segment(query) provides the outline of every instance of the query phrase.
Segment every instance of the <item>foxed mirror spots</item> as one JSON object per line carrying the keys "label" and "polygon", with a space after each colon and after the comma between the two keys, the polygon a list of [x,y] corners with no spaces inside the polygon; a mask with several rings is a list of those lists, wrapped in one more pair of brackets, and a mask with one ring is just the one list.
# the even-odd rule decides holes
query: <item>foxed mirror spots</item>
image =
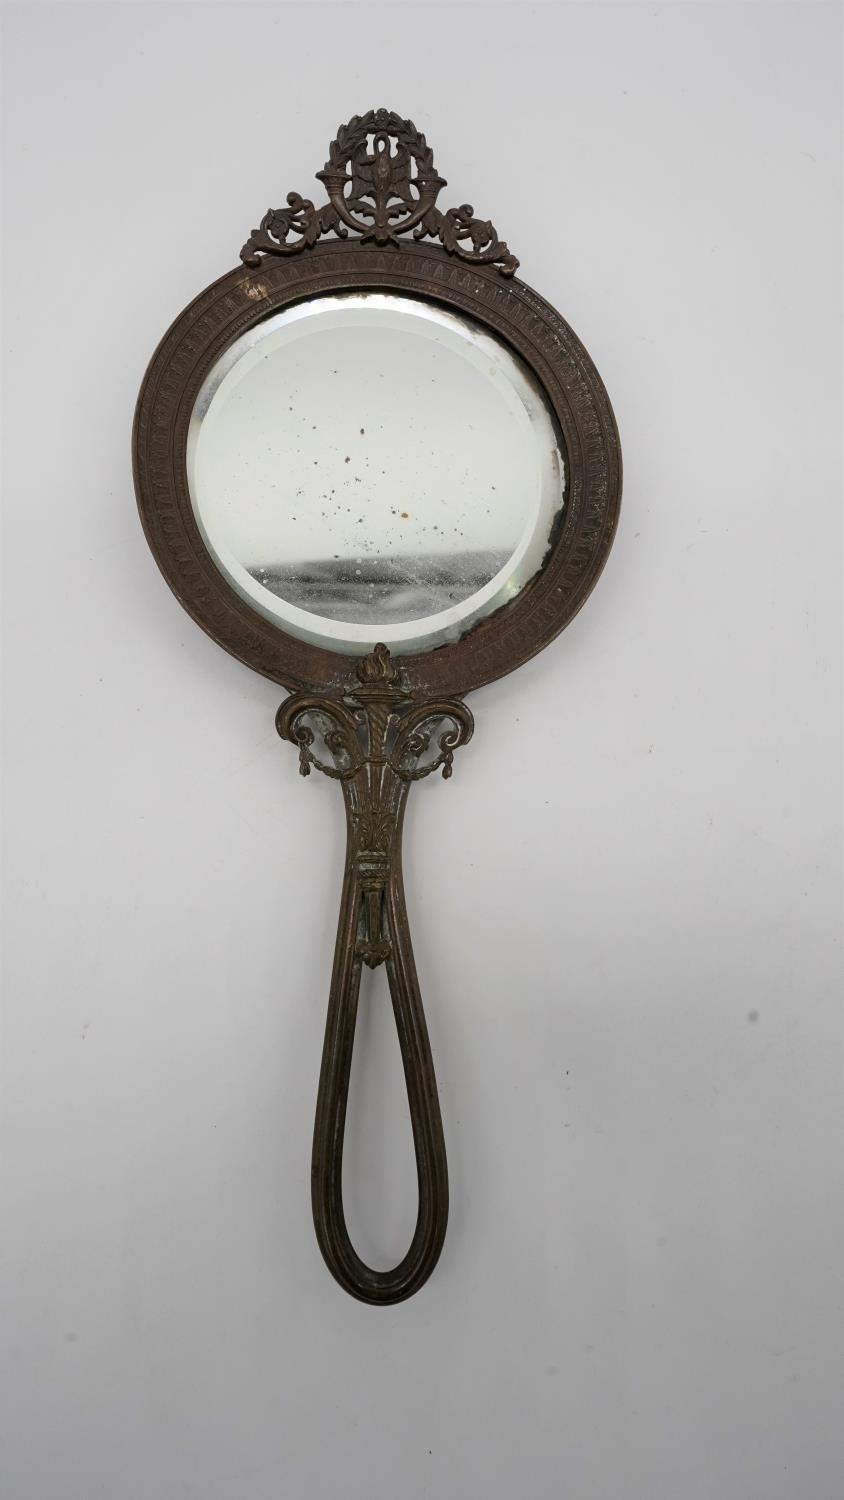
{"label": "foxed mirror spots", "polygon": [[511,600],[542,567],[564,501],[565,471],[562,440],[547,400],[533,376],[509,348],[476,323],[432,303],[399,295],[357,293],[313,298],[268,318],[232,343],[207,376],[194,407],[186,453],[192,507],[206,545],[222,573],[250,605],[296,637],[356,655],[383,640],[395,654],[418,652],[460,638],[473,624]]}

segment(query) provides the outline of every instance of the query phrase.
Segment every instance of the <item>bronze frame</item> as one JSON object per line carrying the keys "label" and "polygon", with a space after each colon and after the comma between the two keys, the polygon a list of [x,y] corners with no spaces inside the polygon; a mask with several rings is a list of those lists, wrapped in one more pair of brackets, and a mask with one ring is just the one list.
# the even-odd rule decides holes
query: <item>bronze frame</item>
{"label": "bronze frame", "polygon": [[[290,193],[286,210],[270,210],[241,251],[242,264],[201,293],[175,321],[152,358],[139,395],[133,434],[134,482],[147,541],[172,591],[198,624],[228,652],[292,692],[277,713],[278,733],[298,746],[303,775],[315,767],[341,783],[347,812],[347,854],[316,1117],[312,1171],[313,1212],[320,1248],[334,1276],[350,1294],[370,1303],[396,1303],[418,1290],[434,1268],[443,1244],[448,1208],[446,1155],[433,1067],[410,941],[401,874],[401,832],[409,783],[439,768],[450,777],[454,750],[469,740],[474,724],[461,696],[513,670],[548,644],[581,608],[602,570],[615,533],[621,493],[621,453],[616,425],[604,385],[584,348],[559,313],[513,275],[518,263],[489,221],[478,221],[469,205],[442,214],[435,203],[445,183],[436,173],[430,148],[411,122],[382,109],[355,118],[339,130],[320,178],[330,198],[322,209]],[[217,359],[246,329],[289,304],[320,295],[360,289],[395,290],[443,304],[475,320],[514,349],[544,389],[559,423],[567,458],[566,494],[561,523],[542,571],[504,608],[477,623],[457,642],[417,655],[392,658],[382,645],[361,661],[300,640],[249,608],[218,571],[196,527],[188,489],[186,451],[189,420],[198,392]],[[341,1182],[344,1127],[361,966],[386,963],[408,1088],[419,1186],[419,1214],[411,1248],[395,1270],[375,1273],[356,1256],[345,1227]],[[326,745],[328,760],[316,754],[314,724]]]}

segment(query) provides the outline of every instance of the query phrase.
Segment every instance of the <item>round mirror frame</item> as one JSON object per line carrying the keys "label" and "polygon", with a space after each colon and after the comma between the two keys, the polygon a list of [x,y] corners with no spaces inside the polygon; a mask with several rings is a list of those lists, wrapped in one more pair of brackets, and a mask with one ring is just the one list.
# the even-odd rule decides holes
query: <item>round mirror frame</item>
{"label": "round mirror frame", "polygon": [[297,257],[264,258],[255,269],[236,268],[202,292],[175,321],[153,356],[139,395],[133,435],[134,474],[139,507],[149,545],[171,589],[192,617],[215,641],[247,665],[290,690],[328,691],[347,681],[352,663],[348,653],[331,651],[299,639],[251,609],[223,577],[198,532],[188,489],[186,452],[189,421],[200,388],[221,354],[245,331],[274,312],[301,300],[352,290],[394,291],[438,302],[473,319],[517,352],[544,390],[564,436],[567,484],[561,521],[542,570],[505,607],[478,622],[457,641],[399,659],[409,694],[462,695],[512,671],[548,644],[576,615],[600,576],[614,536],[621,494],[621,453],[616,425],[606,390],[586,350],[558,312],[522,282],[502,276],[494,265],[464,265],[444,248],[406,240],[388,248],[359,241],[319,241]]}

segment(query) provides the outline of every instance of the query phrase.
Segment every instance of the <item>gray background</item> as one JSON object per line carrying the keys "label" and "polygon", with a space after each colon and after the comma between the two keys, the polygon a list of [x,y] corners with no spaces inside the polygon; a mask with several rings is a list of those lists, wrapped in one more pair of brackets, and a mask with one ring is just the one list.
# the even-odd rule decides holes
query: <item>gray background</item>
{"label": "gray background", "polygon": [[[333,1500],[834,1500],[841,1483],[840,567],[840,11],[816,6],[313,5],[26,6],[5,13],[4,941],[3,1490],[5,1500]],[[309,195],[338,122],[381,103],[413,117],[432,141],[449,203],[473,202],[522,257],[522,275],[564,312],[596,358],[619,417],[627,472],[622,524],[610,564],[587,609],[543,657],[471,700],[479,729],[449,784],[426,782],[410,799],[406,877],[442,1095],[455,1207],[436,1278],[409,1305],[375,1311],[345,1298],[322,1267],[309,1225],[309,1147],[343,847],[337,787],[297,778],[295,756],[273,734],[279,691],[223,654],[185,616],[157,574],[134,514],[128,436],[138,382],[159,335],[194,293],[232,266],[248,230],[292,188]],[[397,1052],[380,991],[362,1027],[349,1146],[350,1219],[360,1250],[382,1262],[404,1251],[415,1207]]]}

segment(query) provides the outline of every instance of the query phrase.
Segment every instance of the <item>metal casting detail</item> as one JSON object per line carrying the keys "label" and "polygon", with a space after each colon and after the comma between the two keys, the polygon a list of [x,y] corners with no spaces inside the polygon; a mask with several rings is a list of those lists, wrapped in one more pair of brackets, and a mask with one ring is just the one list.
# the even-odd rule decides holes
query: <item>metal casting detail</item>
{"label": "metal casting detail", "polygon": [[[418,1290],[434,1268],[444,1241],[449,1206],[446,1154],[432,1059],[409,933],[401,869],[401,840],[404,812],[410,785],[440,769],[445,778],[451,777],[454,752],[471,738],[474,719],[460,699],[409,697],[399,666],[381,643],[355,667],[355,683],[335,694],[295,693],[282,704],[275,719],[280,736],[299,747],[300,773],[309,776],[312,766],[342,785],[347,817],[347,851],[316,1116],[312,1169],[313,1212],[320,1248],[333,1275],[351,1295],[370,1303],[396,1303]],[[385,965],[402,1053],[414,1140],[419,1190],[419,1210],[415,1234],[407,1255],[393,1271],[374,1272],[358,1258],[347,1233],[342,1196],[342,1162],[345,1119],[361,973],[361,965]],[[321,737],[331,760],[322,759],[313,748]]]}
{"label": "metal casting detail", "polygon": [[314,245],[322,235],[332,233],[345,240],[351,229],[363,242],[370,241],[379,246],[398,243],[397,236],[412,231],[414,239],[437,238],[449,253],[471,263],[496,265],[503,276],[512,276],[519,264],[491,222],[476,218],[470,203],[444,212],[436,207],[436,199],[447,182],[436,173],[431,148],[413,123],[384,108],[355,117],[339,128],[323,170],[316,174],[327,190],[329,201],[317,210],[312,201],[295,192],[288,193],[286,209],[269,209],[242,249],[241,258],[249,267],[259,267],[263,255],[292,255]]}
{"label": "metal casting detail", "polygon": [[[444,186],[424,137],[395,113],[377,109],[338,129],[320,178],[327,200],[321,208],[292,193],[285,209],[269,211],[244,247],[239,265],[193,298],[160,341],[140,390],[133,433],[133,465],[140,515],[152,553],[179,602],[218,645],[292,694],[276,716],[279,732],[297,747],[302,775],[316,769],[341,785],[347,820],[346,861],[318,1097],[312,1164],[313,1213],[320,1247],[332,1273],[348,1292],[368,1303],[396,1303],[421,1288],[437,1262],[447,1225],[448,1189],[445,1149],[431,1053],[412,952],[402,878],[402,823],[410,785],[437,770],[450,777],[455,752],[473,733],[464,695],[519,667],[552,641],[582,607],[600,575],[616,532],[621,492],[621,450],[609,397],[589,355],[561,314],[513,274],[519,264],[490,222],[478,221],[469,205],[443,213],[436,204]],[[214,563],[197,522],[187,478],[191,416],[203,385],[224,351],[262,320],[310,300],[351,291],[422,298],[478,323],[520,357],[553,409],[565,446],[567,474],[564,516],[540,573],[510,603],[445,646],[393,660],[382,645],[352,671],[355,659],[288,633],[242,598]],[[419,1213],[409,1253],[393,1271],[373,1272],[357,1256],[346,1231],[342,1192],[343,1137],[360,983],[367,967],[382,967],[389,984],[405,1070],[419,1186]],[[78,295],[98,297],[90,278]]]}

